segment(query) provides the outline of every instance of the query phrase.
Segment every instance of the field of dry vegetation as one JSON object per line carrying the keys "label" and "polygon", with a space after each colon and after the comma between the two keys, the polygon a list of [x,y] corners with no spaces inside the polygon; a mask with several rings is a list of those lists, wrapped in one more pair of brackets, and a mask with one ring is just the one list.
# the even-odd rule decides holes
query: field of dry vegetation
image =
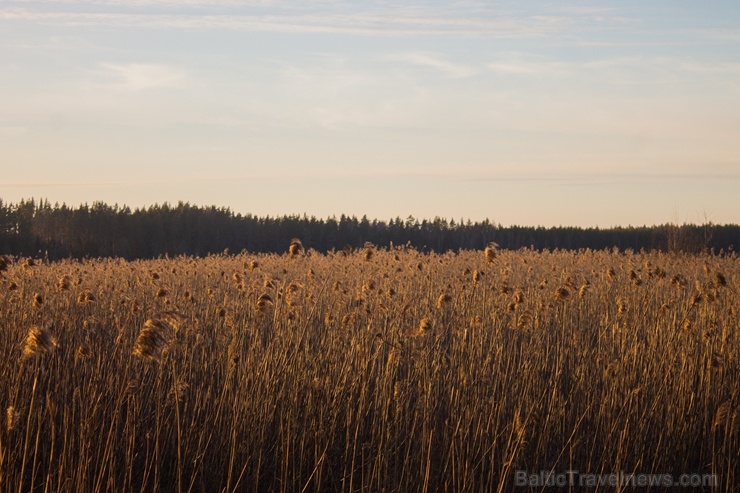
{"label": "field of dry vegetation", "polygon": [[[740,265],[735,254],[694,256],[602,251],[558,252],[498,251],[427,254],[401,248],[319,254],[294,243],[286,255],[227,255],[142,261],[104,260],[48,262],[14,258],[0,264],[0,492],[290,492],[537,491],[542,488],[515,486],[515,472],[563,471],[715,474],[719,484],[710,491],[736,492],[740,481]],[[617,491],[621,488],[601,487],[589,491]]]}

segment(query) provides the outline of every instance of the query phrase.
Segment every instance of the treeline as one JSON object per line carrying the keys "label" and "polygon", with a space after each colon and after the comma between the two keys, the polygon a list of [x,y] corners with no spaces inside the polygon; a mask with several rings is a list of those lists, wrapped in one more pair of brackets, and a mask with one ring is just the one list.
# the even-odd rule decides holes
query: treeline
{"label": "treeline", "polygon": [[181,202],[174,206],[167,203],[133,210],[125,206],[111,206],[101,202],[73,207],[33,199],[8,204],[0,199],[0,253],[27,256],[46,256],[52,260],[69,257],[120,257],[131,259],[184,255],[202,256],[225,251],[285,252],[292,238],[299,238],[305,247],[321,252],[360,247],[367,241],[379,246],[406,245],[422,250],[443,251],[465,249],[482,249],[490,242],[497,242],[501,248],[514,249],[529,247],[536,249],[603,249],[608,248],[695,252],[703,250],[731,251],[740,238],[740,225],[670,225],[601,229],[597,228],[500,226],[489,221],[467,222],[443,219],[421,220],[411,217],[383,221],[344,216],[321,219],[305,216],[259,217],[234,213],[229,208],[201,207]]}

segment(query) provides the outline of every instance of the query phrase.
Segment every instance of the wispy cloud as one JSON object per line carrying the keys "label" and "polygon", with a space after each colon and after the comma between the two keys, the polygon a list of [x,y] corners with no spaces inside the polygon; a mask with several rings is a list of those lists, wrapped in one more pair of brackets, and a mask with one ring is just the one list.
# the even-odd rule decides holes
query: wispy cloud
{"label": "wispy cloud", "polygon": [[665,81],[678,75],[727,75],[740,74],[740,62],[718,60],[714,61],[698,60],[692,57],[662,56],[616,56],[605,58],[597,58],[587,61],[577,61],[553,58],[532,53],[509,53],[487,63],[486,67],[494,72],[513,75],[552,76],[566,76],[602,75],[608,78],[610,83],[631,82],[646,84]]}
{"label": "wispy cloud", "polygon": [[388,60],[392,61],[409,63],[418,66],[432,69],[444,75],[454,78],[462,78],[474,75],[477,72],[475,68],[458,63],[450,61],[439,55],[435,54],[416,52],[392,55],[387,57]]}
{"label": "wispy cloud", "polygon": [[705,63],[694,61],[681,61],[675,66],[684,71],[689,72],[707,74],[740,74],[740,63],[732,62],[727,62]]}
{"label": "wispy cloud", "polygon": [[[226,29],[230,30],[307,33],[335,33],[382,36],[425,35],[481,36],[500,37],[527,37],[540,36],[573,28],[575,19],[564,16],[521,16],[488,14],[483,17],[464,11],[450,15],[446,12],[431,8],[425,10],[397,7],[374,10],[353,10],[342,4],[342,8],[318,8],[307,14],[305,9],[291,8],[285,5],[261,15],[244,15],[242,9],[220,14],[205,14],[197,10],[183,13],[181,9],[168,9],[146,12],[139,9],[131,9],[102,12],[98,10],[56,11],[41,9],[7,8],[0,11],[0,21],[29,22],[71,27],[90,26],[104,26],[128,28],[191,29]],[[170,1],[154,3],[150,1],[144,5],[170,5]],[[178,1],[171,5],[182,6]],[[193,4],[206,5],[202,1]],[[76,1],[70,4],[81,6]]]}
{"label": "wispy cloud", "polygon": [[132,63],[122,64],[104,63],[100,65],[104,75],[112,80],[111,85],[117,89],[125,91],[138,91],[147,89],[168,88],[176,87],[183,84],[185,77],[183,72],[178,69],[162,64]]}
{"label": "wispy cloud", "polygon": [[534,54],[520,53],[514,53],[501,57],[487,64],[487,67],[492,71],[507,74],[540,75],[546,75],[550,76],[563,75],[574,68],[572,62],[566,62]]}

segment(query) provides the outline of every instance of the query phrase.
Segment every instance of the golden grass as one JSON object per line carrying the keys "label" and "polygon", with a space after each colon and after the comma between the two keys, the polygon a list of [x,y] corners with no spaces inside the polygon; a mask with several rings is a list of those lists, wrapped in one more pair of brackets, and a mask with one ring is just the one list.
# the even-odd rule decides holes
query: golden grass
{"label": "golden grass", "polygon": [[559,471],[717,474],[721,493],[736,490],[740,468],[740,267],[736,256],[698,256],[596,251],[564,252],[504,251],[491,245],[484,251],[425,255],[407,248],[389,250],[368,245],[362,250],[320,255],[293,241],[285,255],[228,255],[129,262],[118,260],[43,262],[3,259],[0,315],[0,409],[6,410],[0,433],[0,491],[110,492],[129,491],[521,491],[513,482],[515,471]]}

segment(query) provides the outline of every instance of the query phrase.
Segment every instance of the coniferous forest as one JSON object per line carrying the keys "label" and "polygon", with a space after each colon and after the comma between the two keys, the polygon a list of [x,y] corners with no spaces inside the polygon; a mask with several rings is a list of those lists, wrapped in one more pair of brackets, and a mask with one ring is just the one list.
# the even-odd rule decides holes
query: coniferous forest
{"label": "coniferous forest", "polygon": [[235,213],[228,208],[211,206],[203,207],[181,202],[176,205],[166,203],[138,209],[98,202],[73,207],[32,199],[9,203],[0,199],[0,251],[5,254],[47,257],[51,259],[95,257],[116,257],[138,259],[180,255],[202,256],[225,251],[283,252],[293,238],[299,238],[307,248],[322,252],[360,247],[368,241],[380,247],[406,245],[424,251],[444,252],[449,250],[480,249],[492,241],[505,249],[531,248],[536,250],[621,249],[680,252],[732,251],[740,239],[740,225],[690,224],[607,228],[504,226],[489,220],[478,222],[440,218],[422,219],[411,217],[382,220],[344,216],[324,218],[294,215],[277,217],[259,217]]}

